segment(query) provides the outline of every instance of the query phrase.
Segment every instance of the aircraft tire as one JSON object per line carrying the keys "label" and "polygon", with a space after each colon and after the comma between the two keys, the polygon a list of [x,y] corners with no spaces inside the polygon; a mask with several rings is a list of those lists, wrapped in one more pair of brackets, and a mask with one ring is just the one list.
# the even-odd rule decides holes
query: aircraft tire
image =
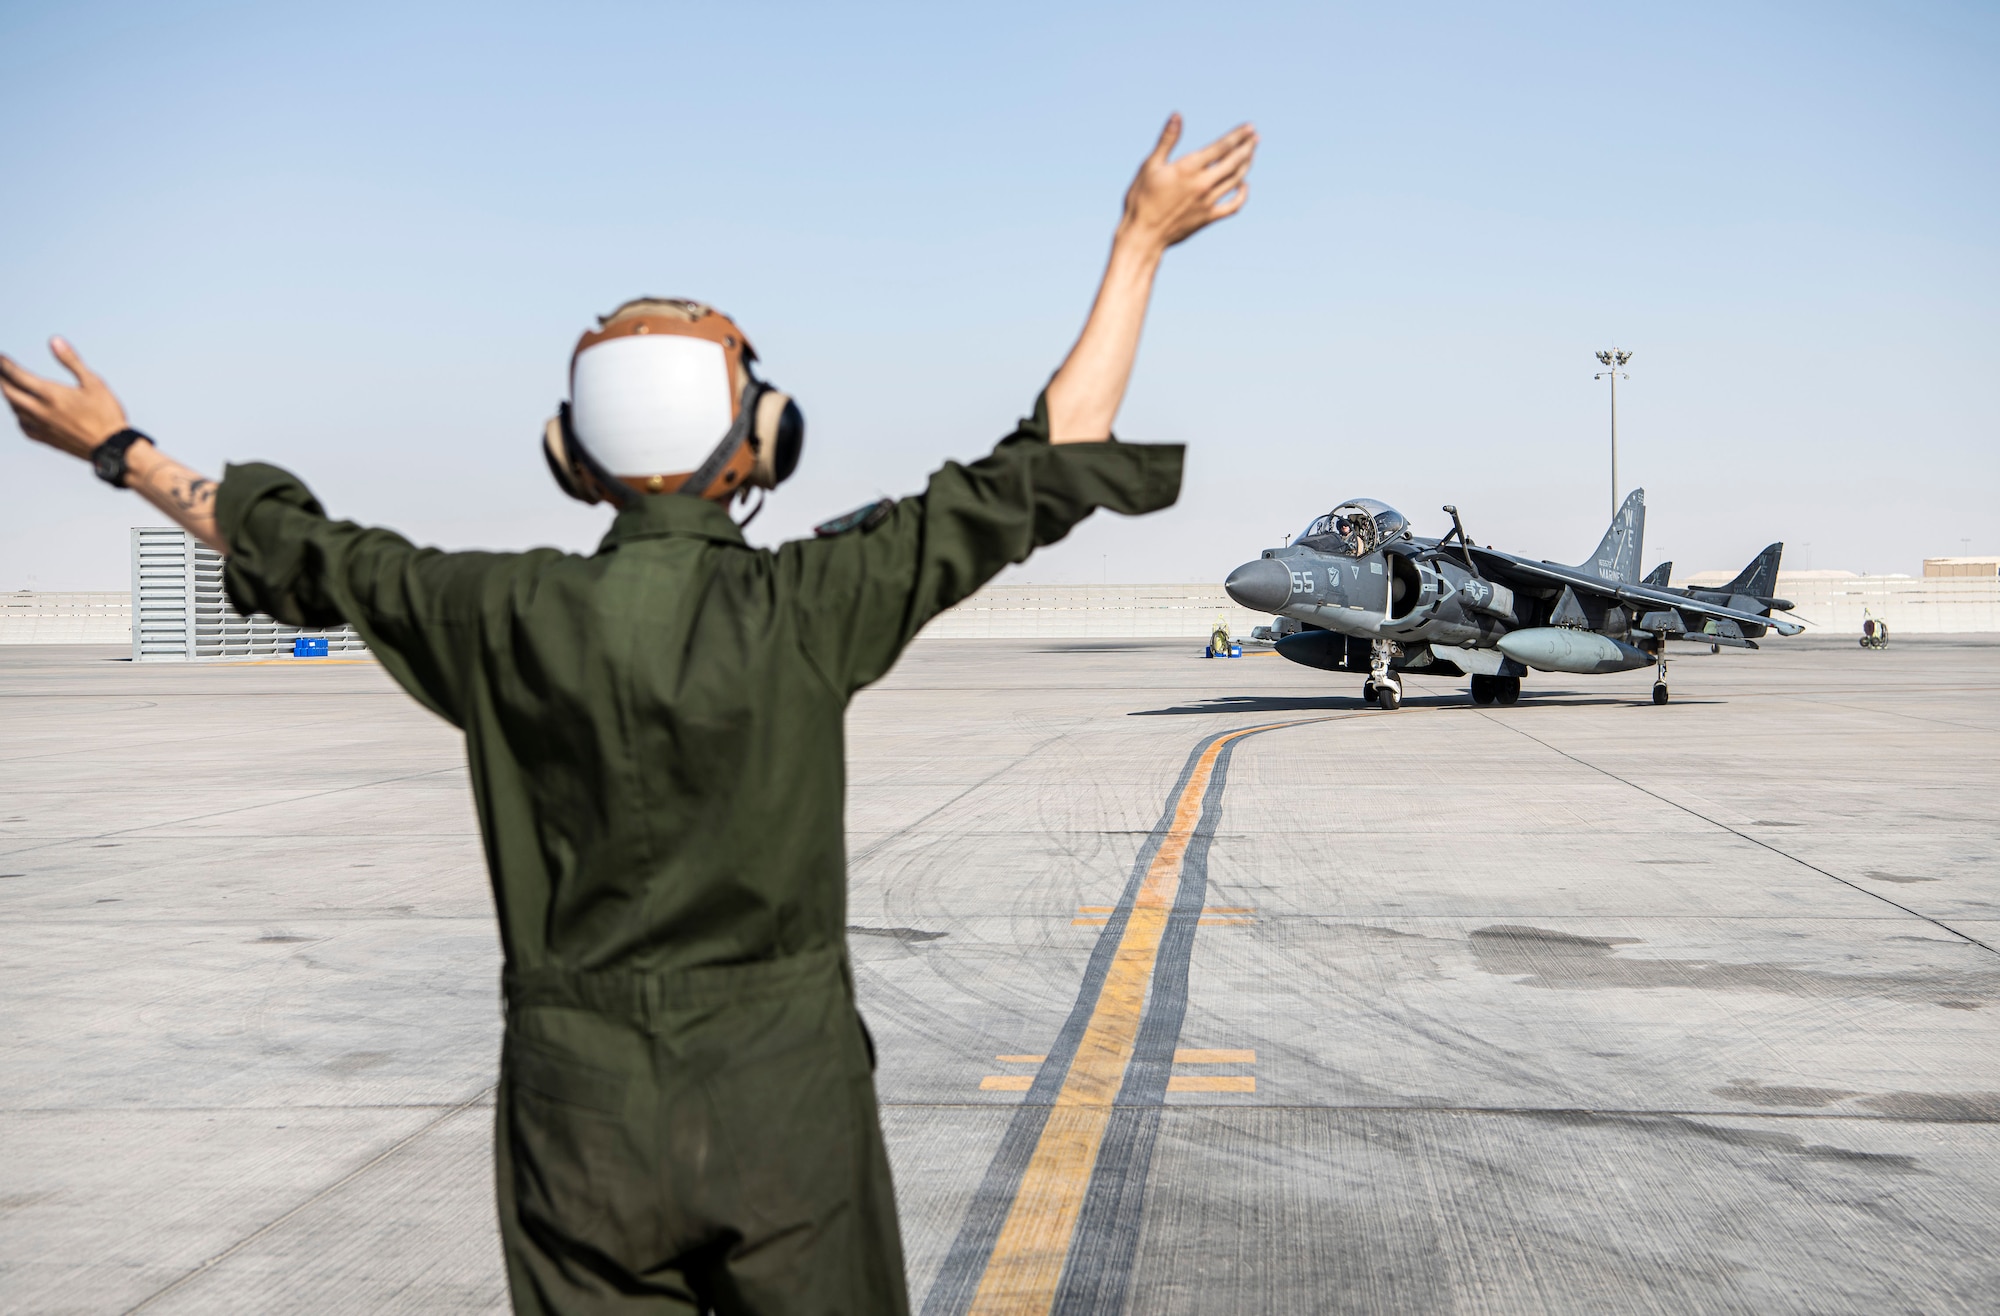
{"label": "aircraft tire", "polygon": [[1652,688],[1652,702],[1656,705],[1663,705],[1669,702],[1670,696],[1668,686],[1662,682],[1656,682]]}
{"label": "aircraft tire", "polygon": [[1475,674],[1470,679],[1470,695],[1476,705],[1488,705],[1493,703],[1496,697],[1493,677]]}
{"label": "aircraft tire", "polygon": [[1375,697],[1377,705],[1382,711],[1395,711],[1400,705],[1400,693],[1392,686],[1383,686],[1377,688]]}
{"label": "aircraft tire", "polygon": [[1494,696],[1497,702],[1504,706],[1511,706],[1519,700],[1521,686],[1519,677],[1511,676],[1494,677]]}
{"label": "aircraft tire", "polygon": [[1364,682],[1361,694],[1362,702],[1367,703],[1376,702],[1377,688],[1371,679]]}

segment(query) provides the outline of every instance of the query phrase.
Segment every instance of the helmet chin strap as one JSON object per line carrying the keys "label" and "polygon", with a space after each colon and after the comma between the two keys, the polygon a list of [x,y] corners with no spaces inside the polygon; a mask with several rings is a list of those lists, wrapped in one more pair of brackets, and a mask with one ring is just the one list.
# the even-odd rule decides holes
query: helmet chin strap
{"label": "helmet chin strap", "polygon": [[[767,492],[761,487],[756,487],[757,499],[755,506],[736,524],[739,530],[746,528],[762,512],[767,500]],[[750,490],[746,488],[743,493],[746,497]]]}

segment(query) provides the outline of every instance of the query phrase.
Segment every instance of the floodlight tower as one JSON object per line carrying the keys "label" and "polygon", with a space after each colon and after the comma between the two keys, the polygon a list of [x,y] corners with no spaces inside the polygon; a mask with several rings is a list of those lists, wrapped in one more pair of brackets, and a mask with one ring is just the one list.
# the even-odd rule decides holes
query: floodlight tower
{"label": "floodlight tower", "polygon": [[1629,375],[1621,375],[1620,370],[1635,354],[1630,351],[1612,349],[1595,352],[1595,357],[1607,368],[1595,375],[1593,379],[1610,379],[1611,499],[1611,515],[1615,520],[1619,509],[1616,434],[1616,383],[1620,377],[1629,379]]}

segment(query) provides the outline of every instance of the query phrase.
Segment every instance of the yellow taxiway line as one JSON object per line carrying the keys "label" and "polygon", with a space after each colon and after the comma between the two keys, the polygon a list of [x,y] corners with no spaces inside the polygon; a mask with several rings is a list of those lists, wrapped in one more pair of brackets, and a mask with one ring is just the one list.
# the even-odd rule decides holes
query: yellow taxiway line
{"label": "yellow taxiway line", "polygon": [[[1243,729],[1218,738],[1201,755],[1175,803],[1172,824],[1147,869],[1083,1035],[1028,1164],[971,1303],[968,1316],[1044,1316],[1051,1310],[1114,1103],[1132,1058],[1161,943],[1177,894],[1185,855],[1196,828],[1214,768],[1224,747],[1243,736],[1297,723],[1277,723]],[[1247,1088],[1210,1086],[1207,1079],[1199,1086],[1174,1090],[1252,1090]]]}

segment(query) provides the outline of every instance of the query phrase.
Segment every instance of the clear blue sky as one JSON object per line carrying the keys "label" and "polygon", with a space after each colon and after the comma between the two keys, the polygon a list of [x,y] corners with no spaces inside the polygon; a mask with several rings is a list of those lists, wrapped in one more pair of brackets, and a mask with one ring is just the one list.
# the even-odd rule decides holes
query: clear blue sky
{"label": "clear blue sky", "polygon": [[[1098,518],[1021,573],[1029,580],[1213,580],[1347,495],[1383,497],[1435,534],[1453,501],[1478,540],[1567,561],[1585,556],[1608,517],[1605,398],[1591,350],[1615,344],[1637,352],[1621,394],[1622,483],[1649,489],[1648,563],[1733,569],[1771,538],[1789,541],[1788,565],[1916,573],[1923,555],[1999,551],[2000,11],[1989,5],[825,6],[34,5],[0,5],[0,109],[10,132],[0,217],[0,349],[41,364],[46,334],[67,333],[123,393],[135,421],[195,465],[264,458],[297,469],[335,512],[452,546],[592,545],[606,514],[563,502],[535,447],[578,331],[636,293],[699,296],[737,315],[810,420],[803,468],[753,530],[772,541],[879,494],[913,491],[940,458],[978,456],[1027,406],[1082,322],[1125,182],[1169,109],[1202,141],[1247,118],[1265,137],[1246,212],[1169,255],[1120,433],[1192,445],[1181,505],[1150,519]],[[11,436],[0,444],[0,588],[123,588],[127,527],[153,515],[55,456]]]}

